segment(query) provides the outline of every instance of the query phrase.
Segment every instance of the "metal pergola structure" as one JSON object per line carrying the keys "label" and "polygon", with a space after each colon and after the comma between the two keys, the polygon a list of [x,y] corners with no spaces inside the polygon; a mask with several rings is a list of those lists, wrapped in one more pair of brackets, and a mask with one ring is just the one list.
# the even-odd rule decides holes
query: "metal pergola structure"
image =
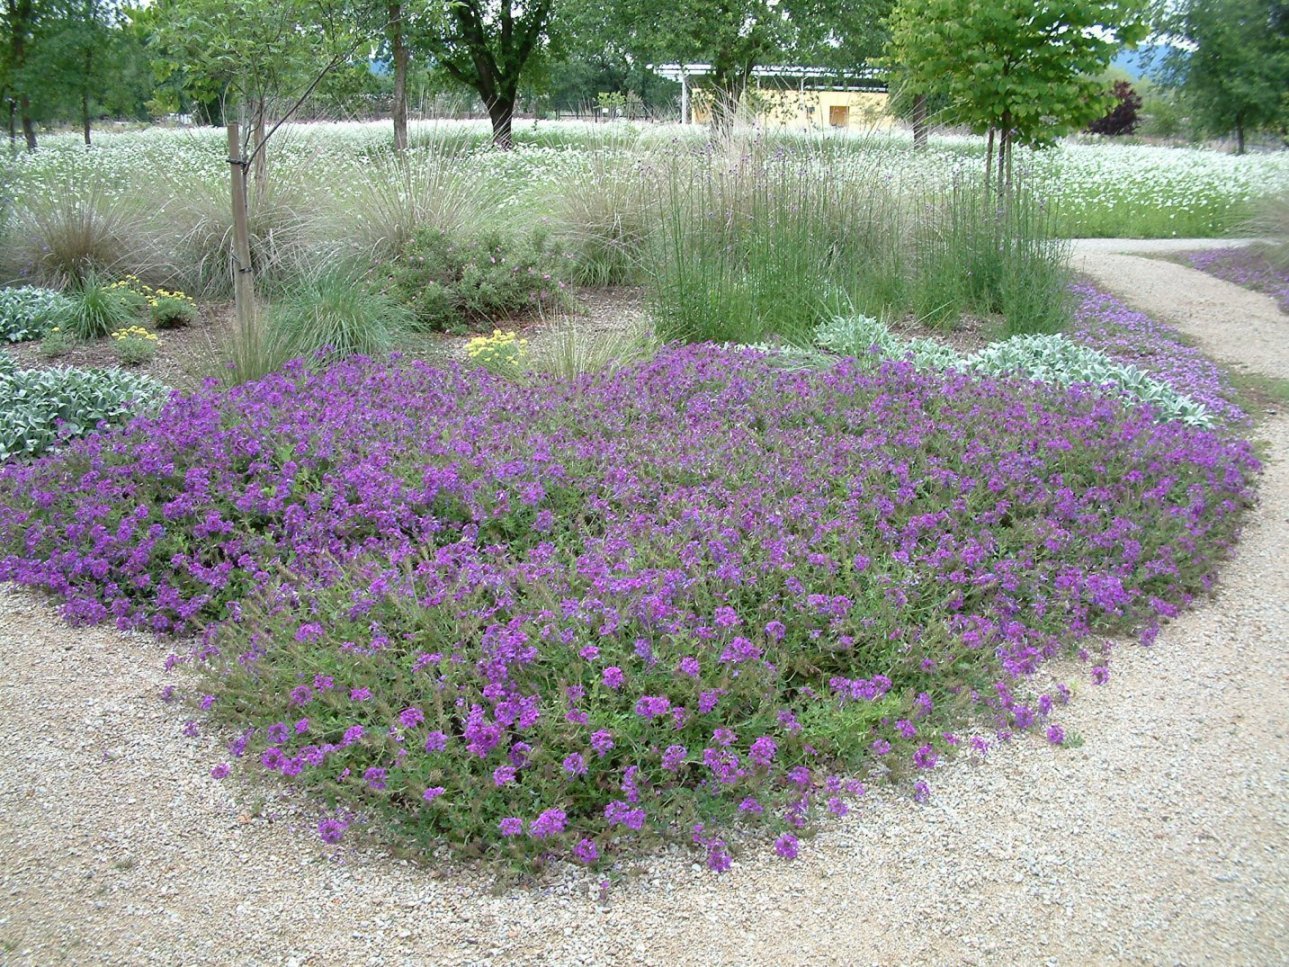
{"label": "metal pergola structure", "polygon": [[[864,68],[858,71],[840,71],[796,65],[767,65],[753,68],[750,76],[758,82],[767,78],[793,81],[796,88],[802,92],[820,90],[855,92],[884,93],[888,90],[885,74],[876,68]],[[711,74],[714,68],[708,63],[671,63],[647,66],[658,76],[681,83],[681,118],[683,123],[691,122],[691,82]]]}

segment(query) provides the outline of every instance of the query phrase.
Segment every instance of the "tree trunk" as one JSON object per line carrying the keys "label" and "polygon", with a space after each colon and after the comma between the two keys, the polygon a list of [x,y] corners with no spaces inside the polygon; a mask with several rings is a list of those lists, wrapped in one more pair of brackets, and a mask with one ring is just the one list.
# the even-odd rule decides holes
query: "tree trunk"
{"label": "tree trunk", "polygon": [[11,150],[16,153],[16,102],[11,96],[8,100],[8,133]]}
{"label": "tree trunk", "polygon": [[264,96],[257,99],[254,114],[254,123],[251,149],[255,152],[253,167],[254,182],[257,192],[263,193],[267,185],[267,173],[266,118],[267,104]]}
{"label": "tree trunk", "polygon": [[81,103],[82,126],[84,143],[88,148],[91,144],[91,122],[89,104],[89,79],[92,75],[92,50],[87,48],[85,52],[84,75],[82,79]]}
{"label": "tree trunk", "polygon": [[508,150],[513,146],[512,133],[512,122],[515,104],[517,99],[515,91],[504,95],[499,94],[490,101],[487,106],[492,128],[492,138],[494,146],[502,150]]}
{"label": "tree trunk", "polygon": [[37,137],[31,112],[30,99],[25,94],[20,97],[21,123],[28,152],[34,152],[37,148]]}
{"label": "tree trunk", "polygon": [[395,149],[400,154],[407,150],[408,143],[408,117],[407,90],[408,52],[405,42],[403,27],[401,3],[392,3],[388,6],[390,38],[394,70],[393,107],[392,105]]}
{"label": "tree trunk", "polygon": [[926,94],[917,94],[914,98],[912,117],[914,150],[925,150],[928,145],[927,102]]}
{"label": "tree trunk", "polygon": [[1236,155],[1241,155],[1245,154],[1246,147],[1245,134],[1245,128],[1243,120],[1241,116],[1237,116],[1236,121],[1237,147]]}

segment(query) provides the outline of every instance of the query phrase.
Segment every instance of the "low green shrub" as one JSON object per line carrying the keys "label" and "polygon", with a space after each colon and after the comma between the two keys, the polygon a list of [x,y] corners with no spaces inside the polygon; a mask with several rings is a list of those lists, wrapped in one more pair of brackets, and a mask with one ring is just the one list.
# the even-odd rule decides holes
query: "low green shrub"
{"label": "low green shrub", "polygon": [[88,370],[64,367],[41,370],[28,370],[0,367],[0,461],[37,456],[66,441],[93,431],[101,424],[120,425],[137,415],[157,409],[169,391],[154,379],[116,369]]}
{"label": "low green shrub", "polygon": [[119,361],[125,366],[137,366],[151,361],[156,355],[158,338],[156,334],[141,326],[134,326],[114,331],[111,335],[113,340],[113,350]]}
{"label": "low green shrub", "polygon": [[13,343],[43,338],[51,329],[68,322],[73,304],[71,299],[56,290],[29,286],[0,289],[0,334],[9,342]]}
{"label": "low green shrub", "polygon": [[459,332],[483,330],[494,321],[560,306],[566,302],[558,255],[542,235],[535,233],[526,237],[510,238],[493,231],[476,238],[454,239],[438,229],[428,228],[417,231],[398,259],[392,275],[396,294],[412,309],[421,328],[433,331]]}
{"label": "low green shrub", "polygon": [[199,315],[195,302],[191,297],[180,291],[171,291],[163,289],[154,289],[148,296],[149,315],[153,325],[162,330],[184,328],[194,323]]}
{"label": "low green shrub", "polygon": [[400,336],[411,330],[415,321],[411,312],[391,295],[375,288],[351,268],[337,267],[305,279],[290,289],[270,308],[267,327],[269,342],[278,346],[286,356],[308,356],[325,349],[342,356],[355,353],[370,355],[388,352]]}
{"label": "low green shrub", "polygon": [[39,343],[39,352],[42,357],[48,359],[53,359],[65,356],[77,345],[78,341],[74,333],[66,328],[55,326],[46,333]]}

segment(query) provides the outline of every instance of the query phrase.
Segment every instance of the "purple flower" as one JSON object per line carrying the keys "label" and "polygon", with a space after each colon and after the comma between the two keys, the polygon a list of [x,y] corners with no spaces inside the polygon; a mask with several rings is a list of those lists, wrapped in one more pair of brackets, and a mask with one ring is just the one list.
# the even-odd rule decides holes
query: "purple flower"
{"label": "purple flower", "polygon": [[927,770],[932,769],[936,766],[938,759],[938,755],[930,744],[924,744],[917,749],[913,756],[913,762],[916,768],[920,770]]}
{"label": "purple flower", "polygon": [[636,715],[650,720],[666,714],[671,708],[669,699],[664,696],[646,696],[641,697],[636,703],[635,708]]}
{"label": "purple flower", "polygon": [[713,731],[713,741],[722,746],[728,746],[734,743],[737,739],[736,733],[729,729],[722,727]]}
{"label": "purple flower", "polygon": [[580,776],[587,774],[587,766],[584,757],[579,753],[574,753],[565,757],[562,764],[564,772],[570,776]]}
{"label": "purple flower", "polygon": [[435,786],[426,788],[423,793],[422,797],[425,802],[432,802],[439,797],[445,794],[446,790],[444,786]]}
{"label": "purple flower", "polygon": [[210,773],[211,777],[217,780],[221,780],[227,777],[230,772],[229,764],[220,762],[211,768]]}
{"label": "purple flower", "polygon": [[1048,727],[1046,734],[1047,740],[1050,744],[1058,746],[1063,745],[1066,737],[1063,728],[1058,724],[1053,724]]}
{"label": "purple flower", "polygon": [[323,842],[332,845],[339,843],[347,829],[346,824],[337,819],[330,818],[319,821],[317,828],[319,835]]}
{"label": "purple flower", "polygon": [[625,676],[622,671],[618,666],[607,666],[602,673],[602,680],[604,685],[611,690],[616,690],[622,687],[625,683]]}
{"label": "purple flower", "polygon": [[925,781],[919,780],[914,783],[914,800],[920,804],[927,802],[929,800],[931,792],[929,785]]}
{"label": "purple flower", "polygon": [[738,811],[758,815],[762,814],[765,811],[759,801],[753,797],[746,797],[740,803],[738,807]]}
{"label": "purple flower", "polygon": [[418,708],[410,707],[403,710],[399,715],[399,722],[403,728],[408,729],[414,728],[424,722],[424,713]]}
{"label": "purple flower", "polygon": [[388,772],[385,768],[375,767],[370,767],[363,772],[363,777],[369,788],[379,791],[386,789]]}
{"label": "purple flower", "polygon": [[678,671],[682,674],[696,679],[700,673],[700,664],[697,658],[690,656],[681,657],[678,667]]}
{"label": "purple flower", "polygon": [[579,862],[585,865],[590,865],[596,862],[599,857],[599,851],[594,841],[590,839],[583,838],[574,846],[572,852],[575,859]]}
{"label": "purple flower", "polygon": [[447,745],[447,736],[441,731],[434,731],[427,734],[424,744],[424,750],[428,753],[443,751]]}
{"label": "purple flower", "polygon": [[673,744],[668,746],[663,754],[661,762],[662,767],[665,771],[674,772],[678,770],[682,765],[687,754],[687,750],[685,746],[677,744]]}
{"label": "purple flower", "polygon": [[602,757],[615,746],[611,731],[603,730],[598,730],[590,735],[590,746],[597,756]]}
{"label": "purple flower", "polygon": [[300,685],[293,689],[290,694],[290,699],[293,705],[299,706],[307,704],[313,699],[313,691],[308,685]]}
{"label": "purple flower", "polygon": [[510,838],[521,834],[523,830],[523,821],[517,817],[506,817],[499,822],[498,827],[500,832],[503,837]]}
{"label": "purple flower", "polygon": [[772,762],[777,752],[777,744],[774,739],[769,736],[762,736],[755,740],[750,747],[749,756],[753,762],[762,767],[768,767]]}
{"label": "purple flower", "polygon": [[733,608],[726,606],[722,606],[715,609],[714,616],[714,621],[717,627],[722,628],[727,628],[734,627],[741,624],[741,620]]}
{"label": "purple flower", "polygon": [[565,830],[566,816],[565,811],[555,808],[551,808],[544,811],[529,824],[529,835],[535,839],[542,839],[557,835]]}
{"label": "purple flower", "polygon": [[1109,680],[1110,675],[1108,667],[1102,665],[1092,667],[1091,674],[1091,679],[1094,685],[1105,685]]}
{"label": "purple flower", "polygon": [[775,842],[775,852],[781,857],[787,860],[792,860],[798,857],[799,844],[796,836],[790,833],[784,833],[777,838]]}
{"label": "purple flower", "polygon": [[872,743],[871,748],[874,754],[878,756],[884,756],[890,753],[892,749],[891,743],[887,740],[883,738],[878,738]]}
{"label": "purple flower", "polygon": [[349,699],[355,702],[364,702],[372,699],[372,693],[369,688],[363,687],[357,687],[350,690]]}
{"label": "purple flower", "polygon": [[516,768],[512,765],[502,765],[493,770],[492,776],[495,787],[502,787],[514,781],[517,773]]}

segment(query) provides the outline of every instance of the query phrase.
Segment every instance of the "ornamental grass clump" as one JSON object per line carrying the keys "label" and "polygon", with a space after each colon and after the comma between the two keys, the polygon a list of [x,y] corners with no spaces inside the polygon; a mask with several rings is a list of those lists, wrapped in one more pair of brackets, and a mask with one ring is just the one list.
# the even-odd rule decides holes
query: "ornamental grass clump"
{"label": "ornamental grass clump", "polygon": [[729,868],[736,826],[760,829],[786,858],[816,821],[857,808],[867,780],[890,777],[927,796],[936,764],[959,749],[984,749],[1018,730],[1056,726],[1064,689],[1027,697],[1026,679],[1047,659],[1129,629],[1149,640],[1161,622],[1213,584],[1216,565],[1233,543],[1258,465],[1249,444],[1227,433],[1164,422],[1086,386],[1071,389],[886,363],[869,372],[847,359],[826,370],[773,368],[762,353],[694,345],[606,373],[520,385],[479,368],[351,358],[317,370],[298,362],[253,384],[172,400],[157,418],[75,444],[62,455],[0,473],[0,577],[61,594],[68,618],[202,636],[190,657],[205,679],[191,697],[230,742],[213,775],[239,770],[296,784],[336,811],[318,829],[333,844],[356,817],[406,846],[534,866],[554,857],[592,865],[667,841],[693,842],[714,870]]}

